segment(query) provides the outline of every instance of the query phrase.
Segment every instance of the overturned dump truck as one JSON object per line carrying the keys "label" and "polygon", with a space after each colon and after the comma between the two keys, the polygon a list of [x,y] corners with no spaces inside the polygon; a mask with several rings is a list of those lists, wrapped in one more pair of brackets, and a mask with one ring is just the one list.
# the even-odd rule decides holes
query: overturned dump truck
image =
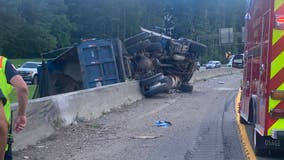
{"label": "overturned dump truck", "polygon": [[147,97],[151,97],[159,93],[167,92],[171,89],[177,89],[183,92],[190,92],[193,90],[193,86],[188,82],[192,77],[194,72],[197,68],[198,58],[199,60],[199,54],[206,46],[202,44],[189,39],[183,38],[176,39],[142,28],[141,27],[142,32],[135,35],[125,40],[124,44],[127,51],[127,57],[131,60],[133,68],[132,69],[134,73],[134,77],[139,80],[139,82],[142,94]]}
{"label": "overturned dump truck", "polygon": [[138,79],[142,94],[149,98],[159,93],[166,92],[172,89],[178,89],[184,92],[191,92],[194,87],[188,83],[197,67],[197,61],[201,50],[206,46],[200,43],[184,38],[176,39],[148,30],[141,28],[142,32],[135,35],[127,39],[123,43],[118,39],[102,40],[90,39],[84,40],[78,44],[71,47],[56,57],[45,62],[43,61],[42,66],[38,68],[39,78],[39,84],[36,97],[41,97],[70,92],[83,89],[92,88],[115,83],[123,82],[127,79]]}

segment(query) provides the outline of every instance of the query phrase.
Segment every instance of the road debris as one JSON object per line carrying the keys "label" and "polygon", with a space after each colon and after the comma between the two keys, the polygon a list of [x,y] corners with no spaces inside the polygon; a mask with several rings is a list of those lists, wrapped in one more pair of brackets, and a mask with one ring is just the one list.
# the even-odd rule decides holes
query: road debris
{"label": "road debris", "polygon": [[222,81],[218,81],[218,84],[224,84],[226,83]]}
{"label": "road debris", "polygon": [[161,135],[156,136],[152,135],[141,135],[137,136],[134,136],[130,138],[137,139],[155,139],[163,136]]}
{"label": "road debris", "polygon": [[158,127],[167,127],[172,125],[171,122],[165,121],[155,121],[155,125]]}

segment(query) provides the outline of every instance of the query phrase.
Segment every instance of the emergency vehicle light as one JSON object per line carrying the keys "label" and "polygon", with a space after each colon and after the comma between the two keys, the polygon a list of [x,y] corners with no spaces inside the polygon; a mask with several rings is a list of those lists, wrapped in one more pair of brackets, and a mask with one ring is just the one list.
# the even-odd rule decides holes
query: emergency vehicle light
{"label": "emergency vehicle light", "polygon": [[274,108],[276,109],[271,110],[270,112],[270,116],[274,118],[283,118],[284,116],[284,110],[282,109]]}
{"label": "emergency vehicle light", "polygon": [[284,29],[284,15],[275,15],[275,28],[280,29]]}
{"label": "emergency vehicle light", "polygon": [[275,90],[271,92],[271,98],[275,100],[284,100],[284,91]]}

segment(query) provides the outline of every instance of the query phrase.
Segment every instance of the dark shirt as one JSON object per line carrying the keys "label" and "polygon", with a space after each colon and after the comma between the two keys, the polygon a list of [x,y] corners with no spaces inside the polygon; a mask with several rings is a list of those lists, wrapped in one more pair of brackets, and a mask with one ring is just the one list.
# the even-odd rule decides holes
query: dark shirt
{"label": "dark shirt", "polygon": [[3,93],[2,92],[1,88],[0,91],[0,99],[2,102],[4,107],[4,105],[5,105],[7,100],[6,99]]}
{"label": "dark shirt", "polygon": [[13,76],[18,75],[18,73],[14,66],[8,61],[7,60],[5,69],[5,73],[7,80],[7,81],[10,85],[10,80],[11,80]]}

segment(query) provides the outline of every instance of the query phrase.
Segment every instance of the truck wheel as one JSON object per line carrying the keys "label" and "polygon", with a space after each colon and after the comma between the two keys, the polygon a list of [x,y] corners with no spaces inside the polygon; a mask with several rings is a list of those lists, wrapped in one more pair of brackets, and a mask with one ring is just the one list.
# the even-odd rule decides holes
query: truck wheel
{"label": "truck wheel", "polygon": [[151,86],[153,87],[147,88],[145,86],[141,87],[142,94],[146,97],[148,97],[146,98],[152,97],[157,94],[162,93],[168,90],[167,84],[165,83],[160,83],[162,84]]}
{"label": "truck wheel", "polygon": [[161,81],[161,82],[166,84],[167,90],[164,91],[168,93],[169,93],[171,88],[172,88],[172,81],[168,76],[164,76],[164,77]]}
{"label": "truck wheel", "polygon": [[182,84],[179,89],[180,90],[183,92],[186,92],[191,93],[193,90],[193,85],[187,84]]}
{"label": "truck wheel", "polygon": [[153,76],[140,80],[139,84],[141,85],[139,86],[145,86],[150,85],[156,82],[160,82],[164,77],[162,73],[157,73],[159,74],[156,74]]}
{"label": "truck wheel", "polygon": [[134,44],[138,42],[146,39],[149,35],[150,34],[146,32],[142,32],[140,33],[135,35],[129,38],[124,41],[125,46],[127,47]]}
{"label": "truck wheel", "polygon": [[268,152],[268,150],[260,147],[263,147],[259,144],[264,144],[264,137],[259,134],[254,128],[253,131],[254,129],[253,134],[253,147],[255,154],[255,155],[260,156],[267,156]]}
{"label": "truck wheel", "polygon": [[38,84],[38,77],[39,76],[35,75],[32,81],[32,84]]}

